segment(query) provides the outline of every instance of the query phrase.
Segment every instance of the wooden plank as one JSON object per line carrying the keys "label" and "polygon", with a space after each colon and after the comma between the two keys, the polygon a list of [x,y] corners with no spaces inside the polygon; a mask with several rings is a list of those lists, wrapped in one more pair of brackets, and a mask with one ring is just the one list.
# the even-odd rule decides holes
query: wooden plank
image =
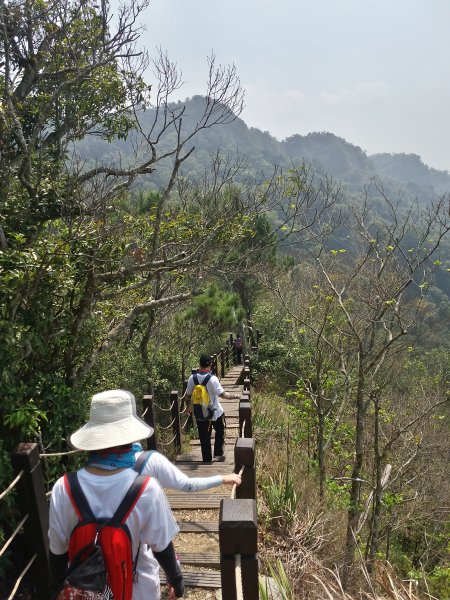
{"label": "wooden plank", "polygon": [[[221,589],[221,576],[220,572],[211,570],[205,571],[191,571],[183,570],[183,578],[186,587],[192,587],[210,589]],[[165,573],[160,569],[160,580],[162,584],[166,583]]]}
{"label": "wooden plank", "polygon": [[218,533],[219,529],[219,524],[218,520],[216,521],[181,521],[177,523],[180,529],[180,533]]}
{"label": "wooden plank", "polygon": [[199,565],[211,568],[220,568],[220,553],[190,553],[178,552],[179,560],[180,558],[181,565],[185,564],[194,565]]}
{"label": "wooden plank", "polygon": [[191,494],[180,494],[168,492],[167,495],[171,509],[215,509],[220,507],[221,500],[227,499],[231,498],[229,494],[205,494],[201,493]]}

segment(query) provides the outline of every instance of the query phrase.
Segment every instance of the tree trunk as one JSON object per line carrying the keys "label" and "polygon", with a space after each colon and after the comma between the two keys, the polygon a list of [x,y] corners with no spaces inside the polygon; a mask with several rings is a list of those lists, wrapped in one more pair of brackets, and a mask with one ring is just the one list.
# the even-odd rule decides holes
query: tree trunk
{"label": "tree trunk", "polygon": [[375,482],[374,500],[371,527],[371,536],[369,558],[370,561],[369,568],[370,569],[375,558],[378,547],[379,534],[381,510],[382,494],[383,487],[382,482],[382,478],[381,459],[379,445],[379,398],[377,394],[375,394],[374,401],[374,417],[375,421],[374,426],[374,448],[375,470],[376,484]]}
{"label": "tree trunk", "polygon": [[361,476],[364,454],[365,405],[364,400],[365,380],[362,365],[362,357],[360,352],[359,363],[359,368],[356,401],[356,421],[355,444],[355,453],[352,474],[352,479],[349,500],[350,507],[348,511],[345,553],[343,568],[342,581],[344,589],[348,588],[350,571],[354,561],[356,546],[356,534],[360,512],[360,504]]}

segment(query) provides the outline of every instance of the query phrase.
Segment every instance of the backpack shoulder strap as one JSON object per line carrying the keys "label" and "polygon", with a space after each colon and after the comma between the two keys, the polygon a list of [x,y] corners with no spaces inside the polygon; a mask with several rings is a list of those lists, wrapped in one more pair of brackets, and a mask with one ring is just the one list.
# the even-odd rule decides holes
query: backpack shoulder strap
{"label": "backpack shoulder strap", "polygon": [[145,465],[150,457],[155,451],[156,450],[149,450],[151,451],[146,451],[142,452],[136,461],[133,467],[134,470],[140,475]]}
{"label": "backpack shoulder strap", "polygon": [[77,472],[72,472],[64,474],[64,483],[66,491],[80,521],[85,520],[95,520],[95,516],[92,511],[88,501],[79,483]]}
{"label": "backpack shoulder strap", "polygon": [[207,383],[208,383],[212,376],[212,373],[208,373],[205,377],[202,382],[202,386],[203,384],[206,388]]}
{"label": "backpack shoulder strap", "polygon": [[199,385],[199,383],[198,379],[197,374],[193,374],[193,381],[195,385]]}
{"label": "backpack shoulder strap", "polygon": [[150,479],[150,476],[138,475],[133,482],[127,491],[123,499],[112,518],[110,523],[124,523],[140,497],[148,483]]}

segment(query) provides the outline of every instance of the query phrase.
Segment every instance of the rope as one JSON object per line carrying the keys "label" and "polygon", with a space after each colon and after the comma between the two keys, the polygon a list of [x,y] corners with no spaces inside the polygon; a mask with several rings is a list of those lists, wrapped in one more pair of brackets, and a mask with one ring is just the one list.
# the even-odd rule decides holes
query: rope
{"label": "rope", "polygon": [[160,445],[163,446],[167,446],[173,443],[175,440],[177,436],[175,433],[175,435],[169,442],[163,443],[160,442]]}
{"label": "rope", "polygon": [[70,451],[54,453],[47,453],[39,454],[39,457],[42,458],[55,457],[69,455],[81,452],[81,450],[72,450]]}
{"label": "rope", "polygon": [[148,405],[142,414],[141,417],[142,418],[144,418],[149,409]]}
{"label": "rope", "polygon": [[159,429],[163,430],[167,430],[171,427],[172,427],[176,420],[175,416],[169,425],[165,427],[159,426]]}
{"label": "rope", "polygon": [[180,415],[186,413],[188,411],[188,407],[189,408],[187,404],[186,405],[181,411],[180,409],[179,413]]}
{"label": "rope", "polygon": [[170,412],[172,409],[175,403],[175,400],[174,400],[169,408],[163,408],[159,405],[155,403],[154,402],[154,406],[163,412]]}
{"label": "rope", "polygon": [[[237,484],[235,483],[232,488],[231,493],[231,499],[235,499],[236,495]],[[243,465],[240,470],[238,474],[240,476],[242,476],[243,472],[244,472],[245,466]]]}
{"label": "rope", "polygon": [[22,580],[25,575],[33,563],[37,556],[35,553],[25,568],[20,575],[10,595],[7,600],[11,600],[13,599]]}
{"label": "rope", "polygon": [[20,530],[23,525],[29,517],[28,513],[22,520],[17,527],[13,533],[0,551],[0,557],[1,557],[13,540]]}
{"label": "rope", "polygon": [[188,415],[188,416],[185,421],[181,428],[183,430],[185,430],[185,428],[191,416],[192,415]]}
{"label": "rope", "polygon": [[243,590],[242,583],[241,560],[241,555],[236,553],[235,558],[235,574],[236,590],[236,594],[237,600],[244,600]]}
{"label": "rope", "polygon": [[244,435],[246,423],[246,418],[243,422],[241,432],[241,436],[239,437],[243,438],[245,437],[245,433]]}
{"label": "rope", "polygon": [[5,491],[0,494],[0,500],[7,496],[18,482],[22,476],[24,472],[23,470],[22,470],[11,483]]}

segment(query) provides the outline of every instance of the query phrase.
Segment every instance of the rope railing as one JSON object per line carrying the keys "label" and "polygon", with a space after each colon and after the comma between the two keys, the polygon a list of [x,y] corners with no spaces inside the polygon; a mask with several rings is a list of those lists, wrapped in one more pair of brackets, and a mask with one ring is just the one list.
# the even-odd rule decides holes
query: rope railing
{"label": "rope railing", "polygon": [[163,446],[168,446],[174,442],[177,436],[176,433],[173,438],[168,442],[163,442],[165,443],[160,442],[160,445]]}
{"label": "rope railing", "polygon": [[242,581],[241,555],[236,553],[235,558],[235,574],[236,590],[236,594],[237,600],[244,600]]}
{"label": "rope railing", "polygon": [[4,498],[12,491],[15,486],[19,481],[23,475],[25,473],[22,471],[24,470],[20,471],[16,477],[10,484],[0,495],[0,501]]}
{"label": "rope railing", "polygon": [[162,427],[164,426],[159,426],[157,427],[161,430],[167,430],[175,424],[176,418],[173,418],[169,425]]}
{"label": "rope railing", "polygon": [[3,547],[0,551],[0,557],[4,554],[6,550],[20,531],[22,527],[29,517],[28,513],[18,525],[14,531],[5,543]]}
{"label": "rope railing", "polygon": [[184,431],[186,428],[187,424],[189,421],[191,417],[191,415],[189,414],[184,423],[181,427],[182,430]]}
{"label": "rope railing", "polygon": [[162,407],[158,404],[154,402],[154,406],[159,410],[163,412],[170,412],[172,409],[175,403],[173,401],[169,408],[164,408]]}
{"label": "rope railing", "polygon": [[26,574],[30,568],[37,557],[37,554],[34,554],[22,572],[17,580],[15,585],[10,595],[7,599],[8,600],[12,600],[15,596],[18,589],[23,578]]}
{"label": "rope railing", "polygon": [[246,418],[243,422],[241,430],[240,435],[241,438],[245,438]]}
{"label": "rope railing", "polygon": [[81,452],[81,450],[75,449],[77,450],[72,450],[63,452],[49,453],[41,453],[39,454],[39,458],[59,457],[73,454]]}
{"label": "rope railing", "polygon": [[[231,499],[235,499],[236,497],[237,484],[235,483],[232,487],[231,493],[230,496]],[[238,474],[241,477],[244,471],[245,467],[243,464]]]}

